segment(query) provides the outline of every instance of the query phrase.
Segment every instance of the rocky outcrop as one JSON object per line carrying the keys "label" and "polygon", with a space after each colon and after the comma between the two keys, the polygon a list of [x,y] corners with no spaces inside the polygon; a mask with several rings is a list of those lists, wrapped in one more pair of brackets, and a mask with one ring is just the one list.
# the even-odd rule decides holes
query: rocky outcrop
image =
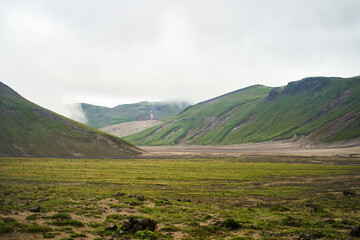
{"label": "rocky outcrop", "polygon": [[280,94],[280,89],[282,88],[278,87],[275,87],[277,88],[273,88],[269,93],[266,99],[266,100],[270,102],[276,100]]}
{"label": "rocky outcrop", "polygon": [[134,233],[138,231],[144,230],[155,231],[157,224],[155,220],[148,218],[146,218],[138,220],[134,218],[130,218],[129,220],[124,220],[123,224],[122,225],[121,230],[125,232]]}
{"label": "rocky outcrop", "polygon": [[311,89],[315,89],[313,90],[316,91],[320,90],[326,86],[328,82],[328,79],[324,77],[309,77],[311,78],[306,78],[299,81],[289,82],[287,86],[285,88],[283,92],[283,94],[289,94],[294,95],[300,92]]}

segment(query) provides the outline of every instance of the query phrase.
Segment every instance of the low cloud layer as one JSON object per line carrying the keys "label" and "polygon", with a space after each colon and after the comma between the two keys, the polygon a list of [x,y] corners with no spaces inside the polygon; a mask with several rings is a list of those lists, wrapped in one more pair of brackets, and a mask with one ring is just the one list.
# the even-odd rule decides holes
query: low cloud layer
{"label": "low cloud layer", "polygon": [[336,76],[347,77],[359,75],[360,49],[360,1],[356,0],[234,0],[220,1],[210,0],[189,1],[141,0],[137,1],[97,0],[32,0],[2,0],[0,4],[0,79],[28,99],[50,109],[65,114],[63,106],[76,101],[108,106],[144,100],[187,100],[195,103],[244,87],[255,84],[274,86],[284,85],[288,82],[310,76]]}

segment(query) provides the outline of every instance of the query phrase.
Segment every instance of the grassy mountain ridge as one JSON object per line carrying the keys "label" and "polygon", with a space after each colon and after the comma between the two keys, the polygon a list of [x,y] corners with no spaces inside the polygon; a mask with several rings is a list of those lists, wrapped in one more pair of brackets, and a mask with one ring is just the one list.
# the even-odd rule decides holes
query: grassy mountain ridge
{"label": "grassy mountain ridge", "polygon": [[143,152],[133,145],[121,139],[94,129],[59,115],[30,102],[22,97],[6,85],[0,82],[0,156],[28,156],[61,157],[67,156],[72,157],[78,156],[89,157],[115,157],[141,154]]}
{"label": "grassy mountain ridge", "polygon": [[177,114],[184,110],[189,104],[182,102],[149,102],[146,101],[138,103],[118,105],[118,106],[111,108],[83,103],[82,102],[81,107],[85,115],[88,120],[86,123],[88,125],[95,128],[100,128],[116,124],[135,121],[148,120],[161,120]]}
{"label": "grassy mountain ridge", "polygon": [[296,136],[306,136],[320,142],[328,142],[346,140],[360,136],[360,77],[344,78],[312,77],[288,83],[285,87],[274,88],[257,85],[243,89],[188,107],[185,111],[161,125],[127,137],[126,139],[140,145],[158,145],[191,144],[209,145],[214,144],[231,144],[286,139]]}

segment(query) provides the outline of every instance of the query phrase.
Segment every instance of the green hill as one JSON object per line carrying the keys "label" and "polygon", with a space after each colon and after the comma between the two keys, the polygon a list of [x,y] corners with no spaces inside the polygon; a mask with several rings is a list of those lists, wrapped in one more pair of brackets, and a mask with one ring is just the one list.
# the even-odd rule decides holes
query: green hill
{"label": "green hill", "polygon": [[138,102],[140,103],[119,105],[113,108],[110,108],[82,103],[81,107],[87,119],[87,125],[98,129],[104,127],[116,124],[135,121],[152,120],[162,120],[172,116],[174,116],[184,110],[189,104],[182,102],[145,102]]}
{"label": "green hill", "polygon": [[6,85],[0,82],[0,156],[25,156],[48,157],[115,157],[130,156],[142,154],[142,150],[115,136],[109,135],[84,125],[61,116],[32,103],[22,97]]}
{"label": "green hill", "polygon": [[340,78],[312,77],[289,83],[285,87],[274,88],[258,85],[239,90],[189,107],[179,115],[170,119],[163,124],[124,138],[138,145],[158,145],[191,144],[207,145],[216,144],[231,144],[286,139],[303,136],[316,142],[331,142],[352,139],[360,136],[360,77],[346,78]]}

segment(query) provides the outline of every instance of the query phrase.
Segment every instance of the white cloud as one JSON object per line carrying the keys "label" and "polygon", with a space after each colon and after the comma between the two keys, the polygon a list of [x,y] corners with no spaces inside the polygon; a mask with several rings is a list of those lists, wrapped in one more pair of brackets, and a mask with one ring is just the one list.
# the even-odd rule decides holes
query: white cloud
{"label": "white cloud", "polygon": [[172,1],[150,0],[123,1],[77,0],[36,0],[32,1],[4,0],[0,2],[0,79],[30,100],[58,112],[64,113],[63,106],[69,99],[101,105],[112,106],[130,101],[180,99],[196,102],[205,100],[227,92],[258,83],[273,86],[278,86],[304,77],[322,75],[347,77],[359,74],[357,64],[360,60],[360,14],[360,0],[302,0],[235,0],[222,1],[214,0],[198,1],[176,0]]}
{"label": "white cloud", "polygon": [[65,105],[64,114],[66,116],[74,120],[83,123],[87,124],[86,123],[88,120],[85,113],[84,113],[80,103],[71,103],[73,104]]}

